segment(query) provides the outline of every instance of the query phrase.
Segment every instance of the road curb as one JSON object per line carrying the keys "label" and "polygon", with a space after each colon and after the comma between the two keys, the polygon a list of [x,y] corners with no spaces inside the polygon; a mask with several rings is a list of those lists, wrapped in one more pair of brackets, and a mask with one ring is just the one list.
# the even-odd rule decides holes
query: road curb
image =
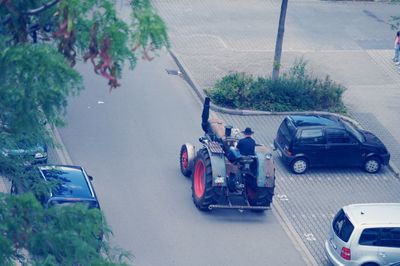
{"label": "road curb", "polygon": [[390,161],[389,160],[388,168],[394,173],[395,177],[400,178],[400,170]]}
{"label": "road curb", "polygon": [[69,165],[73,165],[73,162],[69,154],[65,145],[64,144],[57,128],[53,126],[52,126],[48,128],[50,133],[55,141],[56,141],[55,150],[60,160],[61,164]]}
{"label": "road curb", "polygon": [[[260,111],[250,110],[232,109],[218,106],[210,102],[210,108],[215,111],[227,114],[239,115],[248,116],[259,116],[278,115],[282,115],[305,114],[325,114],[337,116],[347,120],[352,123],[360,127],[361,127],[359,123],[351,118],[346,116],[334,113],[327,112],[321,111],[302,111],[284,112],[280,112]],[[191,78],[191,75],[184,63],[180,62],[175,53],[172,49],[168,49],[169,53],[178,67],[180,72],[182,72],[184,80],[188,83],[198,96],[203,103],[206,96],[203,90],[199,88],[195,81]]]}
{"label": "road curb", "polygon": [[284,229],[284,230],[295,246],[295,247],[299,252],[303,254],[302,258],[306,263],[307,265],[312,266],[318,266],[317,262],[310,252],[289,220],[282,209],[279,205],[280,204],[273,204],[272,212],[273,212]]}

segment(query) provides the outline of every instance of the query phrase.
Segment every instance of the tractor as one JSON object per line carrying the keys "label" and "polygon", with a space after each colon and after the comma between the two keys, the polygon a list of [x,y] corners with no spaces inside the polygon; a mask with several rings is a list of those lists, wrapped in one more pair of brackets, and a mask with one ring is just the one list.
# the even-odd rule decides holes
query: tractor
{"label": "tractor", "polygon": [[191,177],[192,183],[192,196],[194,204],[199,210],[206,211],[214,209],[237,209],[241,211],[248,209],[258,212],[262,212],[270,208],[274,194],[275,182],[275,168],[273,159],[271,149],[263,145],[256,144],[255,155],[246,156],[242,155],[236,156],[235,147],[239,139],[240,130],[224,123],[222,119],[209,117],[210,100],[207,96],[204,102],[202,116],[202,128],[205,133],[199,140],[202,145],[197,152],[194,145],[186,143],[181,146],[180,153],[180,169],[183,175],[187,177]]}

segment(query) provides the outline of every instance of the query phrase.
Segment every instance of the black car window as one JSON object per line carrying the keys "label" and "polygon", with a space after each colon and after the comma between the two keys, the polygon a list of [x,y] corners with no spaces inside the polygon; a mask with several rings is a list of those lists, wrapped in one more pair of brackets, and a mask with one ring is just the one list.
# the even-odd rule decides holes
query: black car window
{"label": "black car window", "polygon": [[52,180],[57,181],[60,183],[52,190],[53,196],[74,197],[80,198],[83,197],[92,197],[92,193],[81,169],[71,168],[67,168],[57,167],[59,168],[42,169],[42,173],[43,173],[47,180]]}
{"label": "black car window", "polygon": [[349,240],[354,228],[353,224],[350,221],[345,214],[345,213],[342,208],[336,215],[332,223],[333,228],[335,233],[342,241],[347,242]]}
{"label": "black car window", "polygon": [[289,119],[286,118],[281,124],[279,128],[279,132],[283,135],[287,142],[289,142],[291,139],[291,135],[292,137],[294,130],[295,132],[295,128]]}
{"label": "black car window", "polygon": [[400,228],[383,228],[381,234],[381,238],[379,242],[379,246],[390,247],[396,248],[400,248]]}
{"label": "black car window", "polygon": [[369,229],[364,229],[360,237],[359,242],[360,245],[375,246],[377,245],[378,241],[379,234],[380,230],[379,228],[367,228]]}
{"label": "black car window", "polygon": [[299,141],[299,143],[304,144],[324,144],[325,142],[325,137],[324,137],[322,129],[303,129],[300,134]]}
{"label": "black car window", "polygon": [[351,143],[351,140],[349,135],[345,130],[341,129],[331,128],[327,128],[326,130],[326,134],[328,143],[339,144],[347,143]]}

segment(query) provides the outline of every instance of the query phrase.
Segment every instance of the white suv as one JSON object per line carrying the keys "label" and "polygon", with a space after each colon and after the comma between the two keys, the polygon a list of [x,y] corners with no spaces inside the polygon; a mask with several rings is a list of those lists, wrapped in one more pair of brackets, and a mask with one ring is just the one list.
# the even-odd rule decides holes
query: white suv
{"label": "white suv", "polygon": [[329,259],[334,265],[369,266],[400,265],[400,203],[372,203],[368,204],[354,204],[345,206],[338,212],[334,218],[330,228],[328,238],[325,243],[325,250]]}

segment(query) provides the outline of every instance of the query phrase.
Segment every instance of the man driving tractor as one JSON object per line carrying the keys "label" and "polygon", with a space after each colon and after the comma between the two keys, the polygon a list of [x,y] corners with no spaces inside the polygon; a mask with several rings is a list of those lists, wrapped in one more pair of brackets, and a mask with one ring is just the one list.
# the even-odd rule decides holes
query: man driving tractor
{"label": "man driving tractor", "polygon": [[238,149],[241,155],[255,155],[255,149],[256,143],[254,139],[252,138],[252,134],[254,134],[254,133],[251,128],[247,127],[246,127],[244,131],[241,132],[244,134],[244,138],[240,139],[237,145],[237,149]]}
{"label": "man driving tractor", "polygon": [[246,156],[255,155],[255,149],[256,143],[252,136],[255,133],[248,127],[246,127],[244,131],[241,132],[244,134],[244,138],[240,139],[237,144],[236,147],[230,147],[229,151],[227,155],[228,159],[232,162],[233,162],[237,161],[240,157],[241,155]]}

